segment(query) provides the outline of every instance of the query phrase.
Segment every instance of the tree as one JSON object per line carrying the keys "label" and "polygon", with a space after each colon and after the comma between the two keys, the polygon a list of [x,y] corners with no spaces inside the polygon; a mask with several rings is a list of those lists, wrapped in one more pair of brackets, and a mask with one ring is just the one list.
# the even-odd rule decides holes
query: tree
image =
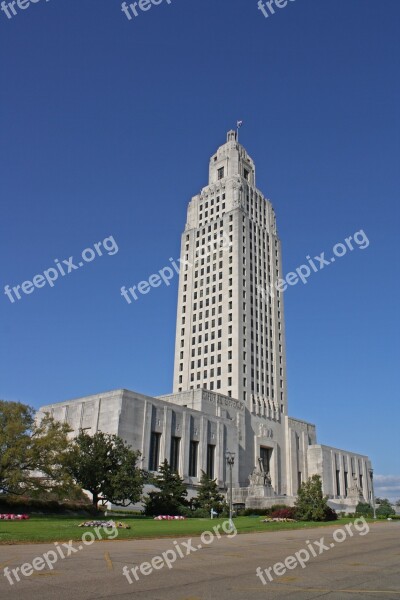
{"label": "tree", "polygon": [[372,517],[373,515],[373,510],[372,506],[368,503],[359,502],[357,505],[356,510],[356,515],[359,515],[367,517]]}
{"label": "tree", "polygon": [[396,507],[400,507],[400,499],[396,501],[395,504]]}
{"label": "tree", "polygon": [[69,430],[68,425],[57,422],[47,413],[40,421],[35,421],[35,412],[33,408],[18,402],[12,402],[0,401],[0,492],[18,495],[31,492],[53,492],[61,494],[68,486],[70,481],[63,467],[63,458],[69,446],[68,434]]}
{"label": "tree", "polygon": [[150,491],[145,501],[145,515],[180,515],[188,505],[186,498],[187,494],[187,490],[182,478],[172,469],[167,460],[165,460],[160,467],[160,474],[153,478],[152,483],[159,489],[156,491]]}
{"label": "tree", "polygon": [[323,496],[322,489],[322,483],[320,475],[314,475],[301,484],[295,504],[297,519],[304,521],[320,521],[333,520],[337,518],[336,514],[327,504],[328,496]]}
{"label": "tree", "polygon": [[98,432],[92,436],[83,431],[75,438],[65,461],[65,468],[75,482],[92,494],[92,503],[96,508],[100,500],[107,501],[120,506],[126,506],[130,503],[134,503],[140,500],[143,487],[144,475],[142,470],[138,468],[137,463],[141,452],[134,451],[119,436]]}
{"label": "tree", "polygon": [[195,508],[207,510],[205,511],[210,512],[212,509],[219,513],[221,513],[224,507],[224,498],[222,494],[220,494],[216,479],[211,478],[202,470],[201,472],[200,485],[197,496],[193,502]]}
{"label": "tree", "polygon": [[378,508],[376,510],[376,516],[379,517],[389,517],[395,514],[397,514],[396,513],[389,500],[386,498],[382,499],[380,498],[376,500],[377,504],[379,504]]}

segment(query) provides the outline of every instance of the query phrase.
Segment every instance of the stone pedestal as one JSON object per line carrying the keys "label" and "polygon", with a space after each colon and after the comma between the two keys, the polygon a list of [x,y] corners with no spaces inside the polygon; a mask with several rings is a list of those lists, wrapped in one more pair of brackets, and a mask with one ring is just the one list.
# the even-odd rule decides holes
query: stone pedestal
{"label": "stone pedestal", "polygon": [[272,485],[253,485],[255,486],[250,486],[248,489],[248,498],[270,498],[275,496],[276,495],[272,487]]}

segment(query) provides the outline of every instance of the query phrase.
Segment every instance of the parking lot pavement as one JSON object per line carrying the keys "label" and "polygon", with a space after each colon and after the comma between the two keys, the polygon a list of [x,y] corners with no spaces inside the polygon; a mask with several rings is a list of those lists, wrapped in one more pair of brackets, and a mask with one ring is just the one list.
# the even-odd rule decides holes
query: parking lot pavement
{"label": "parking lot pavement", "polygon": [[[348,533],[343,526],[239,535],[229,538],[225,536],[213,539],[199,549],[200,538],[192,538],[189,547],[187,538],[97,542],[54,562],[52,568],[34,569],[31,575],[23,576],[20,566],[27,563],[41,566],[41,561],[32,562],[55,549],[54,544],[0,546],[0,596],[2,600],[36,600],[61,599],[88,600],[104,598],[134,598],[140,600],[209,600],[288,599],[304,600],[322,597],[327,600],[400,599],[400,522],[378,522],[369,525],[369,531]],[[16,567],[20,581],[16,581],[13,571]],[[343,529],[345,533],[337,534],[337,529]]]}

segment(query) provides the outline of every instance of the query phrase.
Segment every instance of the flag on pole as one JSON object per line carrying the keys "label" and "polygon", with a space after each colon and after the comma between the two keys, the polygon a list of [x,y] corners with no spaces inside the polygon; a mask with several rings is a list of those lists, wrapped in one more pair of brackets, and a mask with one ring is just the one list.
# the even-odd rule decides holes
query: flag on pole
{"label": "flag on pole", "polygon": [[243,124],[243,121],[242,120],[238,120],[240,121],[237,121],[237,126],[238,130]]}

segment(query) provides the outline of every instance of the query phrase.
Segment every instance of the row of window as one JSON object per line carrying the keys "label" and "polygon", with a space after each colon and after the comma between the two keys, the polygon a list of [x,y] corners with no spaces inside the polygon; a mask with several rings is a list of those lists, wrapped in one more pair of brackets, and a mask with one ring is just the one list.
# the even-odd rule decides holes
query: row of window
{"label": "row of window", "polygon": [[[214,208],[210,208],[210,210],[206,210],[199,213],[199,226],[200,228],[215,221],[216,224],[220,220],[220,226],[222,227],[225,214],[225,202],[223,202],[221,206],[218,205]],[[216,226],[214,223],[214,229]]]}
{"label": "row of window", "polygon": [[[340,470],[336,470],[336,492],[337,496],[341,496],[341,483]],[[348,490],[349,489],[348,472],[344,470],[344,488],[343,492],[344,492],[343,496],[347,496]],[[359,475],[359,486],[363,491],[363,476],[361,472]],[[352,481],[354,481],[355,475],[353,472],[352,477]]]}
{"label": "row of window", "polygon": [[[149,471],[158,471],[160,464],[161,433],[152,431],[151,434],[150,444],[149,467]],[[171,439],[169,463],[173,471],[180,472],[181,448],[181,437],[172,436]],[[189,470],[188,475],[191,477],[199,477],[198,464],[199,442],[191,439],[189,447]],[[209,443],[207,447],[206,472],[209,477],[214,478],[215,464],[215,445]]]}
{"label": "row of window", "polygon": [[[268,412],[274,411],[278,411],[279,407],[274,402],[269,400],[267,394],[267,400],[262,400],[258,399],[257,401],[255,397],[253,397],[252,402],[252,412],[257,415],[263,417],[267,416]],[[284,406],[282,403],[280,406],[280,410],[283,414],[284,410]]]}
{"label": "row of window", "polygon": [[[200,203],[199,208],[199,209],[201,213],[204,207],[205,210],[214,206],[214,199],[212,196],[209,201],[207,200],[201,204]],[[215,200],[215,206],[218,205],[218,204],[220,200],[220,196],[218,195]],[[223,193],[222,196],[222,200],[225,200],[225,193]],[[223,207],[225,206],[224,204]]]}
{"label": "row of window", "polygon": [[[267,202],[262,196],[255,193],[253,195],[253,191],[252,187],[248,186],[246,197],[246,211],[250,218],[254,221],[259,221],[261,226],[266,226],[267,222]],[[273,208],[272,210],[272,215],[274,219]]]}
{"label": "row of window", "polygon": [[[202,309],[211,305],[212,316],[216,316],[216,303],[222,303],[223,299],[223,295],[219,293],[217,301],[216,291],[217,279],[217,269],[219,269],[218,279],[221,280],[218,285],[221,292],[223,276],[222,278],[223,261],[220,260],[217,266],[217,255],[212,256],[208,254],[207,259],[201,258],[201,262],[197,261],[195,275],[195,290],[193,293],[192,334],[199,333],[197,337],[192,337],[192,358],[196,353],[194,346],[208,342],[210,338],[215,340],[215,334],[222,338],[222,332],[220,328],[217,332],[211,331],[209,335],[208,328],[222,327],[222,317],[209,321],[210,311],[196,313],[197,308]],[[272,317],[272,311],[267,309],[266,316],[260,314],[260,325],[258,321],[259,314],[257,309],[255,314],[256,318],[251,320],[250,329],[251,341],[251,363],[254,364],[254,340],[256,340],[255,348],[257,355],[256,359],[257,367],[257,371],[251,370],[251,387],[252,391],[264,391],[264,382],[273,386],[274,379],[272,373],[274,368],[273,361],[273,352],[270,353],[271,361],[268,361],[269,350],[274,350],[274,345],[272,342],[273,335],[272,326],[273,322]],[[277,239],[274,240],[275,248],[271,247],[269,234],[254,223],[250,221],[249,225],[250,255],[250,266],[254,267],[250,274],[251,305],[250,303],[251,316],[253,317],[253,306],[258,307],[257,297],[253,303],[253,279],[258,283],[258,275],[259,271],[257,264],[253,265],[253,239],[255,246],[255,257],[257,261],[257,249],[262,252],[269,271],[269,281],[271,281],[271,273],[270,260],[275,254],[275,265],[276,269],[275,273],[278,277],[278,248]],[[200,248],[200,243],[205,244],[207,235],[207,241],[211,241],[211,233],[217,229],[219,223],[214,223],[214,227],[210,224],[196,231],[196,247]],[[191,371],[190,375],[192,383],[197,378],[198,382],[203,378],[214,377],[214,369],[201,373],[201,371],[196,372],[194,361],[191,361]],[[248,335],[246,324],[246,304],[244,303],[243,316],[243,335]],[[233,222],[234,216],[229,214],[229,239],[232,243],[232,238]],[[208,354],[208,344],[206,344],[203,350],[199,345],[197,351],[198,355],[204,354]],[[232,309],[232,304],[233,292],[230,288],[227,295],[230,309]],[[210,199],[210,205],[208,202],[201,205],[201,211],[211,210],[212,205]],[[204,356],[204,364],[201,363],[201,359],[197,361],[198,364],[197,369],[207,366],[207,362],[208,356]],[[184,293],[183,300],[182,312],[186,314],[187,304],[186,306],[187,298]],[[188,257],[190,242],[190,234],[186,235],[186,249]],[[243,277],[245,278],[247,273],[246,268],[246,256],[243,257]],[[278,353],[282,354],[281,334],[278,333],[279,340]],[[258,353],[262,350],[261,363],[261,374],[258,370],[259,362]],[[220,386],[220,380],[215,382],[211,381],[209,383],[210,390],[215,385]],[[264,356],[265,350],[268,370],[264,374]],[[210,276],[213,271],[212,278],[216,285],[204,288],[211,281]],[[246,217],[242,216],[244,234],[247,230],[245,226],[246,221]],[[232,277],[229,277],[227,283],[231,288],[233,284]],[[232,339],[230,336],[227,341],[229,348],[233,345]],[[264,302],[260,301],[260,308],[267,305],[266,298]],[[228,313],[228,322],[233,320],[232,313]],[[222,304],[218,306],[218,314],[222,314]],[[232,327],[230,324],[228,330],[228,335],[232,335]],[[231,265],[227,274],[233,275],[233,270]],[[210,356],[210,365],[214,364],[214,356]],[[261,263],[261,256],[258,258],[260,266],[260,275],[262,274]],[[255,375],[258,381],[261,375],[261,382],[256,384],[254,380]],[[266,339],[265,341],[270,348],[264,348],[264,334]],[[182,337],[186,334],[183,326],[181,330]],[[283,386],[283,379],[279,379],[281,390]],[[229,256],[229,263],[232,264],[233,260],[232,256]],[[182,362],[184,354],[182,349],[180,356]],[[181,341],[181,348],[184,348],[184,338]],[[266,203],[263,201],[264,213],[266,210]],[[278,327],[281,331],[281,322],[278,320]],[[246,287],[246,279],[243,279],[243,286]],[[183,361],[180,365],[180,370],[183,371]],[[179,375],[179,382],[182,383],[182,375]],[[246,290],[243,290],[244,297],[246,297]],[[242,239],[246,244],[246,236]],[[220,341],[218,349],[222,349]],[[210,288],[212,291],[212,297],[210,297]],[[278,319],[280,318],[280,311],[278,311]],[[206,387],[207,382],[204,382],[203,387]],[[185,324],[184,317],[181,325]],[[281,365],[283,360],[279,356]],[[282,369],[280,369],[280,374],[282,378]],[[228,379],[228,386],[232,383]],[[246,338],[243,343],[246,347]],[[232,350],[227,351],[232,355]],[[220,224],[221,228],[223,224],[221,220]],[[187,288],[183,287],[186,293]],[[266,391],[269,393],[269,386]],[[277,301],[280,305],[279,297]],[[195,387],[191,385],[191,390]],[[203,278],[208,275],[206,280]],[[243,251],[246,252],[246,246]],[[215,239],[216,233],[213,234]],[[267,248],[269,252],[266,254]],[[269,378],[271,372],[271,380]]]}

